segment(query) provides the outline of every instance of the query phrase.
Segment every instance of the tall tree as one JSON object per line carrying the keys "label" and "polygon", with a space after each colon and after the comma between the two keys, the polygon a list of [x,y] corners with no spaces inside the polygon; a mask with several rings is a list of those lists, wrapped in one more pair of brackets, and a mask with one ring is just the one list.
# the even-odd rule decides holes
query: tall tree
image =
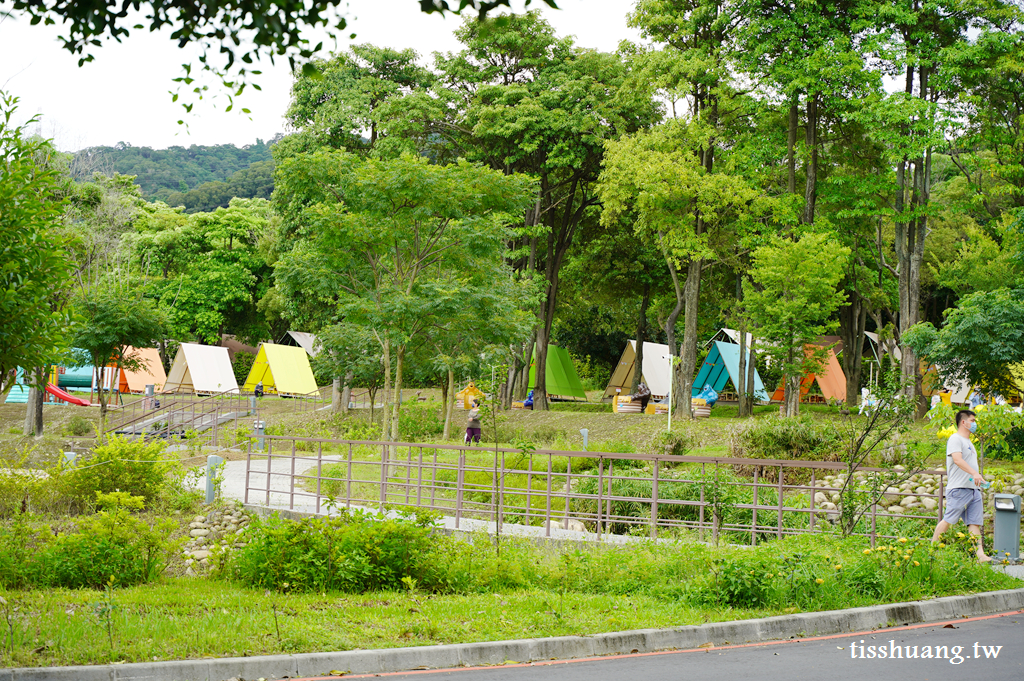
{"label": "tall tree", "polygon": [[[535,12],[464,24],[455,34],[466,47],[461,52],[437,57],[438,85],[431,93],[403,99],[394,115],[403,117],[406,135],[417,137],[426,149],[432,140],[445,139],[448,152],[483,162],[502,173],[526,172],[538,178],[538,192],[510,244],[509,260],[522,277],[543,281],[533,345],[535,361],[543,367],[558,302],[562,268],[584,220],[596,218],[598,199],[594,189],[604,151],[603,142],[645,127],[657,118],[657,110],[649,93],[625,87],[628,71],[620,56],[576,48],[569,38],[557,38],[551,26]],[[533,408],[548,408],[544,372],[537,372]],[[520,358],[520,370],[530,359],[529,345]]]}
{"label": "tall tree", "polygon": [[65,250],[65,241],[59,230],[62,207],[55,195],[60,181],[58,172],[47,160],[55,153],[47,142],[28,138],[25,127],[12,124],[18,100],[0,91],[0,234],[0,241],[3,245],[3,263],[0,267],[0,313],[5,321],[0,326],[0,396],[5,396],[14,384],[18,367],[42,367],[54,361],[66,346],[67,313],[62,309],[55,309],[50,303],[54,291],[68,289],[67,277],[70,267]]}
{"label": "tall tree", "polygon": [[487,296],[493,276],[503,276],[502,248],[509,216],[523,209],[533,189],[529,180],[519,175],[506,176],[465,161],[452,165],[431,165],[427,159],[407,155],[391,160],[363,160],[346,152],[323,150],[290,158],[279,166],[277,201],[302,241],[278,262],[276,277],[287,297],[321,305],[338,320],[369,327],[382,352],[385,376],[385,413],[383,436],[396,439],[399,431],[400,400],[396,398],[403,385],[406,355],[410,344],[421,343],[438,319],[458,319],[457,311],[482,294]]}
{"label": "tall tree", "polygon": [[845,294],[837,289],[850,251],[825,233],[808,233],[796,241],[778,238],[752,252],[751,281],[745,290],[745,304],[765,342],[763,351],[774,356],[783,368],[784,381],[790,385],[785,406],[786,416],[796,416],[799,410],[800,381],[807,372],[819,369],[821,359],[806,349],[822,335],[835,328],[836,323],[831,317],[845,299]]}

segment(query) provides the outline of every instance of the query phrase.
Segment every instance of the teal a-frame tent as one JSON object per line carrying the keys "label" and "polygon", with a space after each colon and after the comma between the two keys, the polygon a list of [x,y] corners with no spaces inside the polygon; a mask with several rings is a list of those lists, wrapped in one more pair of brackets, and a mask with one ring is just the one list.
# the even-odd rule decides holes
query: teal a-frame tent
{"label": "teal a-frame tent", "polygon": [[[715,391],[720,393],[731,379],[733,387],[740,385],[738,381],[740,350],[737,344],[715,341],[693,384],[692,396],[696,397],[705,386],[710,384]],[[768,401],[769,397],[755,368],[754,379],[754,393],[757,400]],[[747,356],[747,362],[751,361],[748,349]]]}
{"label": "teal a-frame tent", "polygon": [[[549,345],[546,362],[546,392],[550,395],[561,397],[572,397],[587,400],[586,394],[567,350],[554,345]],[[531,365],[529,379],[529,386],[531,390],[535,387],[535,360]]]}

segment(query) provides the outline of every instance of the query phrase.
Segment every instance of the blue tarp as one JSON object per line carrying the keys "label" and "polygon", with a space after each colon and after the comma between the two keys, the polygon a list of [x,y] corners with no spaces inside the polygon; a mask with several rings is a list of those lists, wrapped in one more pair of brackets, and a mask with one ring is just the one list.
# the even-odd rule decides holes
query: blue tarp
{"label": "blue tarp", "polygon": [[[710,385],[716,392],[721,393],[730,379],[734,387],[738,385],[739,351],[739,345],[720,341],[716,341],[710,351],[708,356],[701,367],[693,383],[692,396],[696,398],[705,385]],[[769,397],[755,368],[754,381],[754,393],[757,400],[768,401]],[[750,354],[747,350],[747,362],[750,363]]]}

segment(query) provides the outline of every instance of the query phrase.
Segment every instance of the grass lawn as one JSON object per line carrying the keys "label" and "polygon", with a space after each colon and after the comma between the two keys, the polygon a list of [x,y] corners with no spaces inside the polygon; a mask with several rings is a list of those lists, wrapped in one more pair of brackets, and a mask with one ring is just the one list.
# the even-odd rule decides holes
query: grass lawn
{"label": "grass lawn", "polygon": [[[489,539],[479,538],[459,560],[448,546],[443,559],[475,573],[478,592],[440,594],[412,590],[365,593],[302,593],[247,587],[223,579],[166,577],[155,583],[109,591],[46,589],[0,591],[13,622],[14,645],[0,654],[4,666],[44,666],[380,648],[595,633],[654,627],[670,627],[857,606],[974,591],[1019,587],[1020,582],[965,560],[966,553],[952,547],[926,558],[927,545],[893,543],[893,550],[865,555],[862,541],[819,537],[787,539],[759,549],[713,548],[698,544],[653,545],[644,541],[629,548],[597,547],[565,552],[506,540],[502,558],[496,558]],[[893,563],[912,546],[923,564]],[[743,600],[759,602],[754,607],[742,607]]]}

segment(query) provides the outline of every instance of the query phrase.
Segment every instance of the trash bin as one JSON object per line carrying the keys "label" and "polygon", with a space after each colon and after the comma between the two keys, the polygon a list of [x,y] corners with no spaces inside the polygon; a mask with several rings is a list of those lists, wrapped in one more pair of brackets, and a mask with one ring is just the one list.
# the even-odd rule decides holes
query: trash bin
{"label": "trash bin", "polygon": [[994,531],[993,547],[997,558],[1008,556],[1016,560],[1019,556],[1021,509],[1021,497],[1016,495],[999,493],[994,495],[994,513],[993,517]]}

